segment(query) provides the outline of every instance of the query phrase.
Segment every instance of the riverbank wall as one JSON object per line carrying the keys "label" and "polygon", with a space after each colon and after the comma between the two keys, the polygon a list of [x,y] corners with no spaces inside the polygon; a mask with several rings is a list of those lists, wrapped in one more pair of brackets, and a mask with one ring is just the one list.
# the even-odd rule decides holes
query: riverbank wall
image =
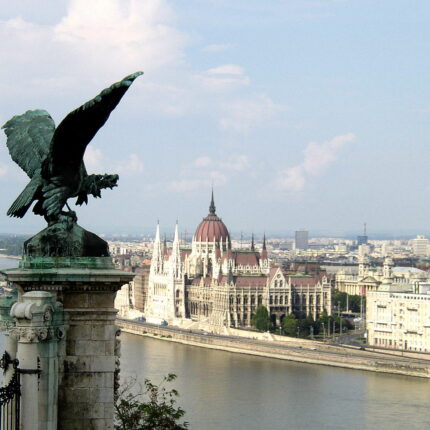
{"label": "riverbank wall", "polygon": [[117,319],[117,325],[125,332],[137,335],[146,336],[193,346],[244,354],[285,360],[305,363],[331,366],[345,368],[426,378],[430,378],[430,356],[416,358],[409,356],[397,356],[382,352],[364,351],[351,347],[328,345],[319,342],[307,340],[300,340],[296,341],[292,338],[287,342],[280,342],[276,340],[260,340],[242,337],[221,335],[185,330],[177,328],[158,326],[129,320]]}

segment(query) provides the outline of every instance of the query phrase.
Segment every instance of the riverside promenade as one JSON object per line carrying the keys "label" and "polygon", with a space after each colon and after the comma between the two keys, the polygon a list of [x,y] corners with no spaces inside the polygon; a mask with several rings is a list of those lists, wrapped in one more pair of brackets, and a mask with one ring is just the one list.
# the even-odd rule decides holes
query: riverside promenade
{"label": "riverside promenade", "polygon": [[241,335],[227,335],[210,333],[206,331],[191,330],[170,326],[161,326],[137,321],[117,318],[116,323],[124,332],[195,346],[232,352],[299,362],[370,371],[426,378],[430,378],[430,354],[424,354],[404,353],[404,355],[397,351],[377,351],[361,350],[356,347],[328,344],[316,341],[286,337],[274,336],[269,336],[267,340],[255,339],[251,338],[262,334],[249,331],[241,331]]}

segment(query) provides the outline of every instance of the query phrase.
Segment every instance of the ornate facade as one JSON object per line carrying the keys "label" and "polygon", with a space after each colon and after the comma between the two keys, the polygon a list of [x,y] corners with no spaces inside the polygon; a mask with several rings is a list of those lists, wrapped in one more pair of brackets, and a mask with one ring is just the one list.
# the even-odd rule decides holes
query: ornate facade
{"label": "ornate facade", "polygon": [[386,257],[382,267],[370,267],[369,260],[366,256],[359,256],[358,274],[349,273],[343,269],[337,272],[335,280],[335,288],[342,292],[352,295],[359,295],[366,296],[369,291],[377,291],[382,284],[387,282],[405,286],[410,285],[416,285],[430,282],[430,277],[428,272],[410,267],[394,267],[393,259]]}
{"label": "ornate facade", "polygon": [[227,227],[217,215],[212,194],[208,217],[204,218],[197,228],[192,240],[191,248],[184,248],[180,246],[178,226],[176,225],[172,249],[161,243],[158,224],[156,232],[148,286],[148,298],[145,313],[148,318],[165,320],[171,323],[182,323],[186,321],[197,321],[218,326],[251,327],[251,318],[258,306],[266,306],[274,322],[279,323],[286,314],[293,312],[299,312],[316,316],[325,310],[331,313],[331,286],[324,276],[293,275],[287,274],[279,267],[271,267],[264,237],[261,251],[257,251],[253,240],[249,250],[233,250]]}

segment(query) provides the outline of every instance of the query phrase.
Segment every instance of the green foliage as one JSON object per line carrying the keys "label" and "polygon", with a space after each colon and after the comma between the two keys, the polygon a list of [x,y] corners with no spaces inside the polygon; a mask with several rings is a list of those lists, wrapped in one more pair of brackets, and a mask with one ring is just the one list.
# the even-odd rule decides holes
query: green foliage
{"label": "green foliage", "polygon": [[268,311],[266,307],[264,306],[260,306],[256,309],[256,313],[252,316],[251,320],[252,326],[261,331],[266,331],[270,329],[272,324],[271,323]]}
{"label": "green foliage", "polygon": [[[357,295],[350,295],[349,298],[349,307],[352,312],[356,312],[356,313],[360,312],[361,304],[361,296]],[[365,309],[365,297],[363,297],[363,306]]]}
{"label": "green foliage", "polygon": [[133,394],[132,389],[135,384],[134,380],[128,381],[120,390],[116,397],[115,406],[116,415],[115,424],[115,430],[186,430],[189,425],[187,422],[180,423],[181,418],[185,415],[185,411],[176,405],[176,400],[179,394],[175,389],[168,390],[163,384],[169,383],[176,379],[176,375],[172,374],[168,374],[158,386],[152,383],[149,379],[145,379],[144,384],[144,393]]}
{"label": "green foliage", "polygon": [[361,300],[361,296],[357,295],[349,295],[348,301],[348,305],[349,309],[346,309],[347,305],[347,293],[338,291],[340,290],[335,290],[332,297],[333,303],[336,307],[340,304],[341,310],[349,310],[352,312],[360,312]]}
{"label": "green foliage", "polygon": [[297,334],[297,327],[298,327],[296,318],[293,314],[289,314],[285,316],[285,317],[282,324],[282,328],[284,332],[287,336],[296,336]]}

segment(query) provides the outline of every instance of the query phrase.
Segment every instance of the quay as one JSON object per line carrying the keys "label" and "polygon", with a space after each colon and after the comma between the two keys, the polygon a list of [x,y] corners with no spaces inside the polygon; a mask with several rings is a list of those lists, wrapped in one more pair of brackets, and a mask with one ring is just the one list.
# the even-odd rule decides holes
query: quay
{"label": "quay", "polygon": [[242,335],[237,335],[239,330],[235,330],[236,335],[225,335],[193,330],[170,326],[161,326],[133,320],[117,318],[116,323],[124,332],[200,347],[231,352],[312,364],[324,365],[345,368],[426,378],[430,378],[430,354],[422,354],[406,353],[402,355],[395,351],[385,351],[363,350],[353,346],[326,344],[316,341],[283,337],[282,342],[279,336],[272,336],[272,340],[252,339],[253,336],[257,337],[261,333],[241,330]]}

